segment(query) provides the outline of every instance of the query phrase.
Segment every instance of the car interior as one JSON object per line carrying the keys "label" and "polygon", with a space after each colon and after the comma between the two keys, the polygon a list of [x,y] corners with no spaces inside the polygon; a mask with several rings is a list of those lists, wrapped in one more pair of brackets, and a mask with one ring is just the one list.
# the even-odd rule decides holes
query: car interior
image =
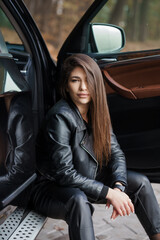
{"label": "car interior", "polygon": [[[6,69],[5,70],[10,72],[11,71],[14,75],[17,70],[17,66],[14,59],[13,58],[12,54],[8,52],[8,49],[3,37],[2,33],[0,31],[0,61],[2,61],[1,63],[4,68],[6,67]],[[33,174],[33,175],[29,177],[26,181],[13,191],[9,193],[8,194],[5,198],[0,199],[0,209],[2,209],[6,206],[27,187],[34,181],[36,177],[36,173]],[[12,83],[11,82],[11,77],[9,81],[9,85],[10,84],[17,89],[18,89],[16,82]],[[3,167],[4,163],[1,162],[0,169],[0,174],[3,174]],[[1,85],[1,89],[5,91],[6,86],[6,82],[2,87]],[[6,103],[8,106],[9,107],[10,102],[8,98],[7,97]],[[0,74],[2,78],[3,73],[2,70],[0,73]],[[1,143],[1,147],[3,146],[3,142],[0,142]],[[3,81],[0,82],[3,84]],[[6,158],[5,156],[4,159]],[[23,72],[22,73],[23,75]]]}

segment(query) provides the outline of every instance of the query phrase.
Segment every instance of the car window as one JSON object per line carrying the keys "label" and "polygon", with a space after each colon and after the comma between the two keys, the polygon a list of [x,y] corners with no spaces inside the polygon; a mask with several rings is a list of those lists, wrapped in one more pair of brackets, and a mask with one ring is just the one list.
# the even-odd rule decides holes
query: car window
{"label": "car window", "polygon": [[0,25],[0,29],[2,34],[5,41],[8,45],[8,47],[12,45],[23,45],[21,40],[17,33],[13,27],[7,16],[5,14],[1,8],[0,9],[0,20],[1,18]]}
{"label": "car window", "polygon": [[26,5],[37,25],[47,45],[49,51],[52,57],[56,60],[59,51],[62,45],[68,36],[82,16],[88,8],[93,2],[95,0],[85,0],[81,1],[77,0],[66,0],[68,1],[60,0],[47,0],[44,5],[44,1],[37,0],[31,1],[33,0],[23,0]]}
{"label": "car window", "polygon": [[158,0],[150,1],[152,0],[109,0],[99,12],[93,20],[92,23],[107,23],[111,24],[116,25],[124,29],[126,38],[126,42],[125,46],[122,51],[124,52],[131,51],[147,50],[160,48],[160,43],[159,45],[160,37],[160,1]]}

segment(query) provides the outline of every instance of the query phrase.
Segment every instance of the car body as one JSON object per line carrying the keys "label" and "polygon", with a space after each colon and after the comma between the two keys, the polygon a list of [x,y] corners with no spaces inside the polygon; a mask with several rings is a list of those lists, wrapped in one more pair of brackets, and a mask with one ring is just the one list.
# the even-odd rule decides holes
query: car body
{"label": "car body", "polygon": [[[34,131],[36,136],[41,125],[43,118],[48,110],[59,98],[57,91],[57,87],[62,64],[65,58],[70,55],[76,53],[82,53],[87,54],[96,60],[103,72],[107,95],[113,129],[126,156],[127,164],[128,169],[138,171],[147,175],[152,182],[160,183],[160,83],[159,73],[160,69],[160,51],[157,44],[155,49],[150,49],[134,51],[123,51],[126,39],[122,26],[117,26],[113,23],[101,22],[96,22],[96,17],[102,8],[106,10],[106,6],[113,0],[95,0],[68,37],[64,43],[57,57],[57,65],[51,57],[44,41],[35,23],[22,1],[16,0],[0,0],[1,18],[3,14],[14,27],[14,30],[18,35],[21,41],[17,44],[4,40],[7,47],[5,54],[0,54],[0,58],[9,57],[13,59],[19,70],[30,86],[32,93],[32,110],[34,118]],[[115,11],[119,4],[127,9],[124,3],[135,7],[136,0],[128,1],[120,0],[115,7]],[[19,191],[15,192],[3,206],[7,204],[25,188],[25,183],[21,189],[21,185]],[[154,9],[157,1],[146,0],[147,4],[155,2]],[[96,31],[99,31],[101,38],[98,40]],[[111,42],[108,35],[111,29]],[[112,30],[116,31],[115,35],[112,34]],[[113,44],[115,38],[119,40]],[[106,45],[111,47],[105,49]],[[107,43],[105,45],[104,38]],[[145,19],[145,17],[141,21]]]}

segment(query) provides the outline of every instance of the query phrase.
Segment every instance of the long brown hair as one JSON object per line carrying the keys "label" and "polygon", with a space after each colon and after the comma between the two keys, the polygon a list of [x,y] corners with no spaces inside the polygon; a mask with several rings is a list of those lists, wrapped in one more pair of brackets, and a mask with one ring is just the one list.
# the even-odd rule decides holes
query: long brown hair
{"label": "long brown hair", "polygon": [[102,74],[100,68],[94,60],[88,56],[84,54],[76,54],[71,56],[66,59],[63,65],[62,72],[62,76],[61,89],[60,87],[62,97],[68,100],[68,94],[66,90],[67,85],[69,77],[71,73],[76,66],[81,67],[85,71],[87,78],[88,85],[88,89],[92,99],[90,104],[89,111],[89,117],[91,121],[93,136],[93,148],[96,156],[101,166],[104,159],[108,162],[111,150],[110,143],[111,142],[110,138],[111,124],[106,95]]}

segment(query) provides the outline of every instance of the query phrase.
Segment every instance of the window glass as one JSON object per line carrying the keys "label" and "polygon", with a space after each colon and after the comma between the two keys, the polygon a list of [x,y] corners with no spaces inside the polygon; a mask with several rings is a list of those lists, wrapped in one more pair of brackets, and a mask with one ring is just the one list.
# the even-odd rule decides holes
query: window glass
{"label": "window glass", "polygon": [[92,21],[94,23],[107,23],[116,25],[121,27],[124,29],[126,37],[126,42],[125,46],[122,51],[134,51],[143,50],[156,49],[160,48],[160,1],[156,0],[152,1],[153,0],[109,0],[104,6],[101,10]]}
{"label": "window glass", "polygon": [[24,0],[24,2],[29,10],[37,25],[47,45],[49,51],[53,58],[56,60],[59,51],[62,45],[74,27],[88,8],[93,2],[95,0],[85,0],[81,1],[77,0],[46,0],[44,5],[44,0]]}
{"label": "window glass", "polygon": [[4,39],[6,43],[11,44],[18,44],[22,45],[22,42],[17,33],[13,27],[9,20],[1,8],[0,9],[0,29]]}

